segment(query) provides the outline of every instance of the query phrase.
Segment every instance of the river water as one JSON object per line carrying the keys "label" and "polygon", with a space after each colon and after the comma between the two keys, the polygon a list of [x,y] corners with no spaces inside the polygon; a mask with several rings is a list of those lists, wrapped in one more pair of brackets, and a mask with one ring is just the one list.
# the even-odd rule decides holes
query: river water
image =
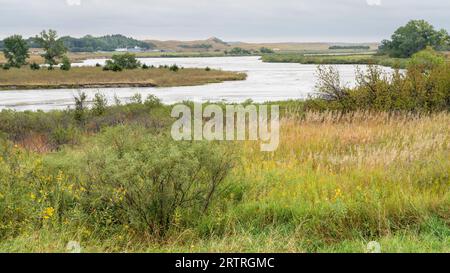
{"label": "river water", "polygon": [[[143,98],[150,94],[156,95],[165,103],[169,104],[189,100],[199,102],[211,101],[242,102],[248,99],[258,102],[275,101],[293,99],[302,99],[315,92],[316,74],[317,65],[308,65],[288,63],[264,63],[257,57],[219,57],[197,58],[151,58],[139,59],[143,63],[154,66],[175,64],[187,68],[194,67],[203,68],[207,67],[224,70],[245,72],[249,77],[244,81],[234,81],[198,86],[162,88],[116,88],[82,89],[90,100],[97,91],[103,93],[112,104],[115,96],[125,102],[137,93],[141,93]],[[81,90],[75,89],[56,89],[50,90],[42,89],[40,90],[14,90],[0,91],[0,109],[33,110],[42,110],[47,111],[55,109],[64,109],[73,105],[75,96]],[[351,86],[355,84],[355,77],[356,65],[338,65],[337,67],[340,73],[342,82]],[[103,64],[106,60],[100,60],[91,59],[75,65],[82,66],[93,66],[97,63]],[[386,68],[388,74],[391,70]],[[361,69],[366,68],[362,64]]]}

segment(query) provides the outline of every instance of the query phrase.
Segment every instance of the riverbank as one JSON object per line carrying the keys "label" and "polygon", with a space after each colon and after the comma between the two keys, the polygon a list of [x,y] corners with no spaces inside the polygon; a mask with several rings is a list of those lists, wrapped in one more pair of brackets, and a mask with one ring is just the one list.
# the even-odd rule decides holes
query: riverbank
{"label": "riverbank", "polygon": [[28,68],[6,70],[0,72],[0,90],[23,89],[53,89],[76,88],[104,88],[127,87],[159,87],[190,86],[227,81],[243,80],[246,79],[246,74],[227,71],[200,69],[188,68],[184,69],[180,69],[176,72],[172,71],[167,68],[158,68],[127,70],[119,72],[103,71],[101,67],[75,67],[68,71],[63,71],[58,69],[52,70],[43,69],[35,71]]}
{"label": "riverbank", "polygon": [[[133,53],[138,58],[176,58],[215,57],[236,57],[233,55],[228,55],[221,51],[219,52],[141,52]],[[71,62],[75,63],[90,59],[110,59],[113,55],[122,54],[117,52],[68,52],[67,55]],[[43,64],[44,60],[39,54],[35,52],[31,52],[28,60],[29,64],[34,62],[38,64]],[[6,60],[3,54],[0,51],[0,64],[6,63]]]}
{"label": "riverbank", "polygon": [[312,64],[327,64],[336,65],[340,64],[363,65],[368,65],[372,64],[395,68],[405,68],[407,64],[409,59],[395,58],[391,58],[387,56],[380,56],[372,54],[358,54],[336,55],[319,55],[321,54],[314,55],[309,55],[297,53],[278,53],[274,54],[270,54],[264,55],[261,58],[263,62],[276,63],[289,63]]}

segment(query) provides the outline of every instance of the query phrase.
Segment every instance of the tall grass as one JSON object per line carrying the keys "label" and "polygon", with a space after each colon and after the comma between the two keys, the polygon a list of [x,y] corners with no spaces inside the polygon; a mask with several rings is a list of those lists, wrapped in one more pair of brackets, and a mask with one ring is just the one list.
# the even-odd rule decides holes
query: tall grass
{"label": "tall grass", "polygon": [[117,86],[157,86],[161,87],[198,85],[210,83],[216,83],[229,80],[242,80],[246,78],[246,74],[216,70],[206,71],[203,69],[194,69],[188,68],[173,72],[166,68],[162,68],[127,70],[119,72],[104,71],[98,67],[80,67],[73,68],[69,71],[53,70],[49,70],[43,69],[35,71],[27,68],[17,69],[12,69],[5,71],[0,71],[0,89],[10,88],[14,87],[27,89],[32,88],[54,88],[69,87],[76,88],[80,87]]}
{"label": "tall grass", "polygon": [[[119,143],[126,143],[124,159],[129,160],[136,157],[150,158],[139,152],[154,146],[139,139],[147,139],[144,131],[127,127],[130,137],[120,138],[111,129],[97,137],[86,137],[79,146],[51,154],[34,154],[6,142],[2,143],[0,214],[2,218],[0,249],[6,251],[64,251],[66,241],[79,240],[86,251],[141,251],[176,252],[203,251],[361,252],[365,251],[364,244],[372,240],[381,241],[383,251],[431,251],[448,252],[450,233],[450,116],[447,112],[425,115],[357,112],[340,116],[330,112],[317,113],[309,112],[300,114],[288,110],[282,121],[280,149],[272,153],[263,153],[256,142],[237,142],[233,145],[239,152],[235,166],[225,180],[207,211],[200,215],[181,209],[174,210],[163,241],[151,236],[142,236],[145,227],[128,222],[117,205],[126,187],[108,191],[106,186],[104,194],[112,201],[89,198],[92,187],[113,180],[104,178],[115,174],[107,159],[102,166],[100,158],[108,158],[97,152],[106,149],[117,150]],[[134,163],[120,171],[121,179],[138,179],[144,169],[132,167]],[[93,168],[83,162],[97,162]]]}

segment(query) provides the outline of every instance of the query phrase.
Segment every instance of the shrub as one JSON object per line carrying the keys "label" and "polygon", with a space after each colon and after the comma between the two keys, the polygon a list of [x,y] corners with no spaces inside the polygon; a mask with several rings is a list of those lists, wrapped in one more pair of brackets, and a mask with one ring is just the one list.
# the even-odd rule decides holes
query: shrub
{"label": "shrub", "polygon": [[142,69],[147,70],[145,69],[149,69],[149,66],[145,64],[143,64],[142,67]]}
{"label": "shrub", "polygon": [[171,71],[175,72],[179,71],[180,68],[175,64],[169,67],[170,72]]}
{"label": "shrub", "polygon": [[112,57],[112,61],[119,66],[124,69],[135,69],[139,67],[140,66],[140,62],[137,60],[135,55],[134,54],[126,53],[125,54],[113,55]]}
{"label": "shrub", "polygon": [[65,128],[59,125],[51,132],[50,137],[50,142],[52,146],[53,149],[59,150],[62,145],[69,144],[73,144],[71,145],[77,144],[79,139],[81,138],[78,129],[72,126]]}
{"label": "shrub", "polygon": [[77,94],[79,95],[74,97],[75,103],[74,119],[81,125],[84,125],[85,119],[86,118],[85,113],[86,109],[86,105],[85,105],[87,97],[86,93],[82,92]]}
{"label": "shrub", "polygon": [[234,55],[238,56],[243,55],[250,55],[253,53],[250,51],[242,48],[236,47],[233,48],[229,51],[225,51],[225,54],[230,55]]}
{"label": "shrub", "polygon": [[161,100],[157,97],[155,95],[149,94],[151,95],[148,95],[144,103],[147,106],[151,108],[157,107],[162,105]]}
{"label": "shrub", "polygon": [[408,67],[413,68],[413,67],[420,68],[424,71],[429,71],[435,68],[444,64],[446,60],[445,61],[445,56],[442,55],[435,51],[430,47],[427,47],[426,49],[414,54],[411,58],[408,64]]}
{"label": "shrub", "polygon": [[107,100],[105,96],[106,95],[100,94],[102,93],[97,92],[94,97],[92,111],[95,116],[100,116],[104,114],[106,110],[107,104]]}
{"label": "shrub", "polygon": [[113,55],[111,60],[107,60],[105,65],[103,69],[105,71],[112,71],[119,72],[123,70],[124,69],[135,69],[141,66],[140,62],[137,60],[135,54],[126,53],[125,54]]}
{"label": "shrub", "polygon": [[40,69],[40,65],[38,65],[38,64],[34,62],[30,64],[30,69],[33,70],[39,70]]}
{"label": "shrub", "polygon": [[119,72],[123,70],[123,68],[121,66],[114,62],[110,60],[107,60],[104,67],[103,68],[104,71],[110,71]]}
{"label": "shrub", "polygon": [[266,54],[270,54],[274,53],[274,50],[270,49],[271,48],[261,47],[260,50],[261,53]]}
{"label": "shrub", "polygon": [[[95,220],[111,219],[119,225],[129,225],[132,229],[141,234],[149,234],[160,238],[164,237],[175,221],[180,222],[180,214],[184,221],[196,222],[202,214],[206,212],[213,201],[232,165],[232,161],[219,146],[203,142],[196,143],[176,142],[166,137],[157,137],[146,134],[136,128],[130,129],[123,126],[106,130],[95,147],[88,152],[84,161],[87,162],[86,170],[89,181],[89,195],[84,204],[87,211],[95,211],[103,217]],[[101,226],[105,223],[98,223],[94,226]]]}
{"label": "shrub", "polygon": [[69,71],[71,68],[71,63],[68,57],[64,56],[62,60],[62,65],[61,63],[60,69],[64,71]]}
{"label": "shrub", "polygon": [[130,98],[130,102],[136,104],[142,104],[142,95],[140,93],[136,93]]}

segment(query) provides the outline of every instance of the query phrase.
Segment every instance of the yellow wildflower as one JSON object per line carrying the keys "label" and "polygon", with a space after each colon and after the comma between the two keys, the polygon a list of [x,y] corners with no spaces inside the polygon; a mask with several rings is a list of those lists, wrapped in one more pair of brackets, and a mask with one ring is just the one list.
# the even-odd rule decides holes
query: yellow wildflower
{"label": "yellow wildflower", "polygon": [[46,219],[51,219],[49,218],[53,217],[55,210],[53,207],[50,207],[46,208],[43,212],[43,218]]}
{"label": "yellow wildflower", "polygon": [[342,192],[340,188],[339,188],[335,190],[335,197],[333,198],[337,199],[341,197],[342,196]]}

